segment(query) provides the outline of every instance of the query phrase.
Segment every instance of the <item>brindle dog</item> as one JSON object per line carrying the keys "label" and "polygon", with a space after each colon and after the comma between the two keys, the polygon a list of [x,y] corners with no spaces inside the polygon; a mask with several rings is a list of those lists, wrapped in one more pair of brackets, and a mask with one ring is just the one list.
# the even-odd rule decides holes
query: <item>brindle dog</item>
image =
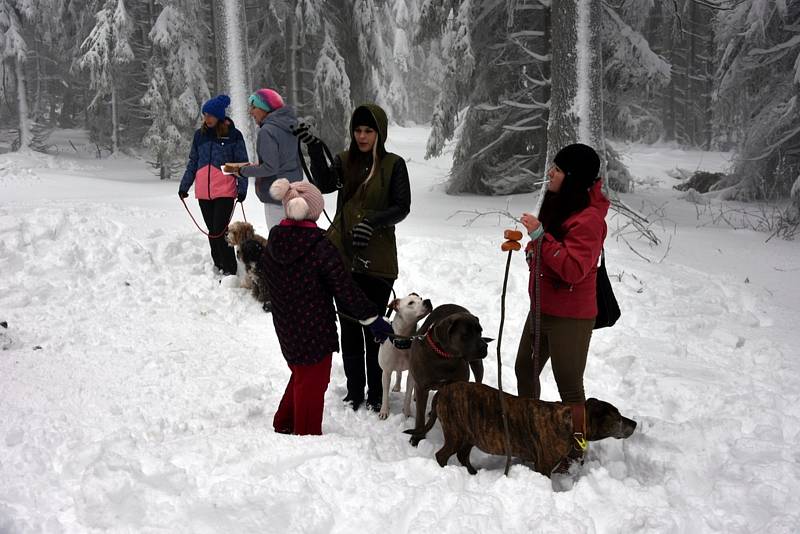
{"label": "brindle dog", "polygon": [[[505,440],[498,390],[486,385],[464,382],[457,382],[440,387],[432,402],[431,414],[424,431],[430,430],[438,416],[441,421],[445,441],[443,446],[436,454],[437,462],[444,467],[452,455],[456,454],[460,462],[472,475],[477,472],[468,459],[473,445],[489,454],[506,455]],[[552,469],[569,450],[573,433],[570,407],[561,403],[541,401],[518,397],[504,393],[512,456],[532,462],[536,471],[549,477]],[[622,416],[612,404],[593,398],[586,400],[587,440],[594,441],[612,437],[619,439],[629,437],[636,428],[636,422]]]}

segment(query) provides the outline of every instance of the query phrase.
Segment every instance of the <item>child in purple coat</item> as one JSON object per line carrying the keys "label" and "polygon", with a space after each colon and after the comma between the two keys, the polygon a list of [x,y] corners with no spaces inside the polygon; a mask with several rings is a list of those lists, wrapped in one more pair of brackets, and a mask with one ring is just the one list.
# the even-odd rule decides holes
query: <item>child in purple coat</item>
{"label": "child in purple coat", "polygon": [[272,317],[282,351],[292,374],[273,421],[275,432],[320,435],[324,400],[330,376],[332,353],[339,351],[334,300],[342,313],[369,327],[379,342],[384,341],[392,331],[391,325],[382,317],[381,312],[354,284],[339,252],[316,223],[324,207],[324,200],[319,190],[308,182],[291,182],[279,178],[270,188],[271,197],[282,201],[286,218],[270,231],[267,246],[261,260],[272,299]]}

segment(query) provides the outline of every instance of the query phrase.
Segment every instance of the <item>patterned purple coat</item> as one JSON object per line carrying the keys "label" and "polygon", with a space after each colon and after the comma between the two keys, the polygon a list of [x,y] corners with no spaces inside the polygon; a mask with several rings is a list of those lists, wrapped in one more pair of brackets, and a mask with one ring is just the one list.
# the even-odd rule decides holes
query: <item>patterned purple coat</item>
{"label": "patterned purple coat", "polygon": [[281,224],[273,228],[269,234],[267,248],[261,260],[271,297],[273,322],[283,354],[288,363],[298,365],[309,365],[317,363],[330,353],[339,351],[334,298],[341,312],[361,320],[376,316],[380,312],[355,284],[338,251],[314,222],[284,220]]}

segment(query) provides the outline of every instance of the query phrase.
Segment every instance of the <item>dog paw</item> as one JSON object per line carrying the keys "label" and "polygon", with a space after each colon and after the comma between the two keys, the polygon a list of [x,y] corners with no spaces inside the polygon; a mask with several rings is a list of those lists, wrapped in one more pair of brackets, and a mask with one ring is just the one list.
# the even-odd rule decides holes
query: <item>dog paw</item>
{"label": "dog paw", "polygon": [[388,411],[381,410],[379,414],[379,419],[381,420],[385,420],[387,419],[389,414]]}

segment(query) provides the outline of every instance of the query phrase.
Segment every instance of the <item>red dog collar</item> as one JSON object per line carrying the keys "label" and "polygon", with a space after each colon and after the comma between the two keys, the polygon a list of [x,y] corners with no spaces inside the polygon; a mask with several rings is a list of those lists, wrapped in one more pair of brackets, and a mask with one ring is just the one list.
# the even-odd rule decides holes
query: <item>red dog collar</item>
{"label": "red dog collar", "polygon": [[441,357],[447,359],[452,359],[456,357],[440,348],[432,338],[431,335],[434,325],[432,325],[429,329],[425,337],[426,341],[432,350]]}

